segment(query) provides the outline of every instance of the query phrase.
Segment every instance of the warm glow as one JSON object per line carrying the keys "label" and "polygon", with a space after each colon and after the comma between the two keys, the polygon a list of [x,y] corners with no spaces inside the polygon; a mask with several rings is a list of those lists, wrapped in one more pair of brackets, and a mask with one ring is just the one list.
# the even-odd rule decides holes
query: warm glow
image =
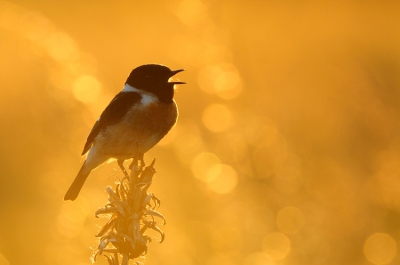
{"label": "warm glow", "polygon": [[198,80],[200,87],[206,92],[212,94],[216,94],[224,99],[230,99],[234,98],[238,96],[241,90],[241,83],[239,74],[237,70],[232,64],[223,64],[212,66],[208,66],[201,71],[199,75]]}
{"label": "warm glow", "polygon": [[374,264],[380,265],[389,263],[393,260],[397,253],[397,244],[391,236],[387,234],[381,233],[376,233],[371,236],[365,241],[364,250],[365,255],[368,260]]}
{"label": "warm glow", "polygon": [[194,26],[202,22],[206,17],[206,6],[199,0],[181,0],[177,7],[176,13],[179,18],[180,18],[182,22],[189,26]]}
{"label": "warm glow", "polygon": [[0,265],[10,265],[10,264],[6,258],[5,257],[5,256],[0,253]]}
{"label": "warm glow", "polygon": [[239,231],[235,229],[230,226],[226,226],[218,229],[213,233],[212,238],[212,244],[215,249],[219,252],[223,253],[230,250],[231,251],[239,250],[242,246],[242,236]]}
{"label": "warm glow", "polygon": [[298,208],[294,207],[285,207],[279,211],[276,222],[279,229],[283,232],[287,234],[292,234],[297,232],[301,229],[304,224],[304,216],[302,212]]}
{"label": "warm glow", "polygon": [[271,257],[271,259],[276,260],[285,258],[287,256],[291,249],[291,243],[288,237],[282,233],[276,232],[272,233],[271,233],[264,237],[262,248],[263,246],[263,251]]}
{"label": "warm glow", "polygon": [[158,143],[158,146],[166,146],[166,147],[170,145],[170,144],[174,142],[178,134],[177,129],[177,127],[173,127],[170,132]]}
{"label": "warm glow", "polygon": [[73,92],[76,98],[81,101],[85,103],[90,103],[95,102],[98,97],[100,94],[102,89],[101,84],[95,77],[87,75],[82,75],[77,78],[73,84]]}
{"label": "warm glow", "polygon": [[78,56],[78,52],[76,46],[76,45],[72,39],[67,35],[63,33],[57,32],[54,33],[46,37],[45,41],[44,39],[44,44],[45,48],[49,54],[53,59],[62,63],[68,60],[76,58]]}
{"label": "warm glow", "polygon": [[64,204],[58,216],[58,220],[57,227],[60,234],[66,237],[77,237],[81,232],[83,228],[84,222],[89,214],[87,205],[80,203],[78,207],[66,204]]}
{"label": "warm glow", "polygon": [[33,12],[28,14],[27,15],[27,19],[26,23],[23,28],[23,34],[26,35],[29,40],[34,42],[39,41],[41,41],[50,33],[51,29],[51,24],[49,20],[45,17],[39,14]]}
{"label": "warm glow", "polygon": [[198,155],[202,151],[204,147],[202,136],[197,124],[192,123],[184,124],[181,122],[176,126],[176,130],[177,134],[176,139],[173,143],[174,149],[180,160],[182,162],[190,166],[193,158]]}
{"label": "warm glow", "polygon": [[283,165],[286,160],[287,156],[286,142],[281,136],[274,133],[274,138],[267,138],[267,144],[263,145],[260,143],[256,149],[255,149],[253,154],[254,158],[254,163],[258,169],[257,173],[259,177],[264,178],[268,178],[274,176],[280,170],[281,170]]}
{"label": "warm glow", "polygon": [[270,256],[264,253],[260,252],[256,252],[246,257],[246,258],[243,264],[246,265],[275,265],[274,261],[272,260]]}
{"label": "warm glow", "polygon": [[[0,156],[3,164],[0,182],[0,200],[3,204],[0,219],[0,264],[88,265],[99,227],[104,224],[104,219],[94,217],[94,212],[108,200],[105,188],[124,177],[116,161],[103,165],[92,172],[75,203],[63,202],[62,198],[85,159],[81,154],[91,129],[105,108],[121,89],[133,68],[146,63],[159,63],[174,69],[186,69],[172,78],[187,83],[176,87],[174,98],[180,110],[177,125],[155,146],[143,155],[147,166],[156,157],[156,174],[150,189],[161,201],[161,207],[154,209],[166,215],[168,224],[163,228],[167,237],[163,244],[151,243],[144,264],[269,265],[307,265],[400,264],[397,248],[400,241],[400,18],[400,1],[216,1],[194,0],[159,1],[94,1],[54,2],[1,0],[0,5],[0,118]],[[107,260],[99,257],[97,265],[108,264]],[[154,243],[157,235],[150,234]]]}
{"label": "warm glow", "polygon": [[220,194],[224,194],[232,192],[235,188],[238,182],[238,178],[237,173],[233,168],[227,165],[220,164],[216,164],[210,168],[207,172],[208,179],[207,184],[210,189],[216,193]]}
{"label": "warm glow", "polygon": [[193,159],[191,168],[193,173],[195,177],[205,182],[209,182],[217,178],[220,172],[221,168],[220,159],[214,154],[205,152],[199,154]]}
{"label": "warm glow", "polygon": [[281,167],[277,170],[276,175],[274,179],[274,184],[278,190],[285,194],[293,194],[299,191],[301,187],[303,179],[302,172],[302,166],[301,161],[299,157],[292,153],[288,153],[285,160]]}
{"label": "warm glow", "polygon": [[220,132],[224,131],[228,129],[232,122],[232,114],[230,110],[225,106],[221,104],[212,104],[205,109],[203,113],[203,122],[206,128],[214,132]]}
{"label": "warm glow", "polygon": [[395,151],[386,151],[381,153],[377,155],[379,166],[377,177],[381,188],[389,192],[393,192],[397,193],[400,189],[400,173],[399,175],[400,169],[400,154]]}

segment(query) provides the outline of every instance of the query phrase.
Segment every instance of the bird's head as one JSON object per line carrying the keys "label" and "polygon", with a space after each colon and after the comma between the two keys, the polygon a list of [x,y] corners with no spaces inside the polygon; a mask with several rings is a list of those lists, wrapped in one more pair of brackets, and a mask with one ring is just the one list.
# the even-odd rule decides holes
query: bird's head
{"label": "bird's head", "polygon": [[155,64],[145,64],[147,65],[142,65],[132,70],[126,82],[129,85],[138,89],[146,91],[152,93],[158,97],[160,101],[168,103],[172,101],[174,94],[174,85],[179,84],[185,84],[185,82],[175,81],[171,80],[171,78],[178,73],[184,71],[183,69],[176,70],[172,70],[167,67],[163,65]]}

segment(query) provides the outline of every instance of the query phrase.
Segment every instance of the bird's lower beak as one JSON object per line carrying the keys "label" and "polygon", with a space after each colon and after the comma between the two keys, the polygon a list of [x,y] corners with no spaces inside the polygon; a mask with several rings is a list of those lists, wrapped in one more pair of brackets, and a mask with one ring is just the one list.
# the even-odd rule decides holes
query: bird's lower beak
{"label": "bird's lower beak", "polygon": [[[170,77],[174,76],[175,75],[180,72],[184,71],[184,69],[179,69],[177,70],[171,71],[171,73]],[[185,82],[175,81],[173,81],[168,83],[172,84],[186,84]]]}

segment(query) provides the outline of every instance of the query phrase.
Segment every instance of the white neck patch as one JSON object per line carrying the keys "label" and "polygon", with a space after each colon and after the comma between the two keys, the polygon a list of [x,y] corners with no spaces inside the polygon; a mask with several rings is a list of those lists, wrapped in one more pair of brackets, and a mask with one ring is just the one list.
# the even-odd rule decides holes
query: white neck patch
{"label": "white neck patch", "polygon": [[123,87],[122,92],[133,92],[142,93],[143,91],[129,85],[130,84],[125,84],[124,89]]}
{"label": "white neck patch", "polygon": [[157,102],[158,100],[158,98],[153,94],[149,92],[138,89],[129,85],[130,84],[125,84],[125,85],[121,92],[135,92],[141,95],[142,96],[141,103],[145,106],[149,105],[151,103]]}

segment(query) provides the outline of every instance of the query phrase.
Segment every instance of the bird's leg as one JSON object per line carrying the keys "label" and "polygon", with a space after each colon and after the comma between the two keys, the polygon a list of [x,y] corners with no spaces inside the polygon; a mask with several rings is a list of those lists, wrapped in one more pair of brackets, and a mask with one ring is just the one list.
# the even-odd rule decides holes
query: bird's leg
{"label": "bird's leg", "polygon": [[139,161],[140,159],[141,165],[142,168],[145,167],[144,157],[144,153],[139,153],[138,156]]}
{"label": "bird's leg", "polygon": [[123,164],[124,160],[118,159],[117,162],[119,166],[123,172],[126,178],[129,179],[129,175],[126,170]]}
{"label": "bird's leg", "polygon": [[145,165],[144,158],[144,154],[142,153],[137,153],[133,158],[133,160],[129,167],[130,168],[132,168],[134,166],[138,166],[138,163],[136,162],[140,161],[140,168],[143,168]]}
{"label": "bird's leg", "polygon": [[145,165],[144,158],[144,153],[139,152],[139,150],[140,142],[136,142],[136,150],[133,156],[133,160],[129,167],[132,171],[132,167],[134,166],[138,166],[138,161],[140,161],[140,166],[141,170]]}

